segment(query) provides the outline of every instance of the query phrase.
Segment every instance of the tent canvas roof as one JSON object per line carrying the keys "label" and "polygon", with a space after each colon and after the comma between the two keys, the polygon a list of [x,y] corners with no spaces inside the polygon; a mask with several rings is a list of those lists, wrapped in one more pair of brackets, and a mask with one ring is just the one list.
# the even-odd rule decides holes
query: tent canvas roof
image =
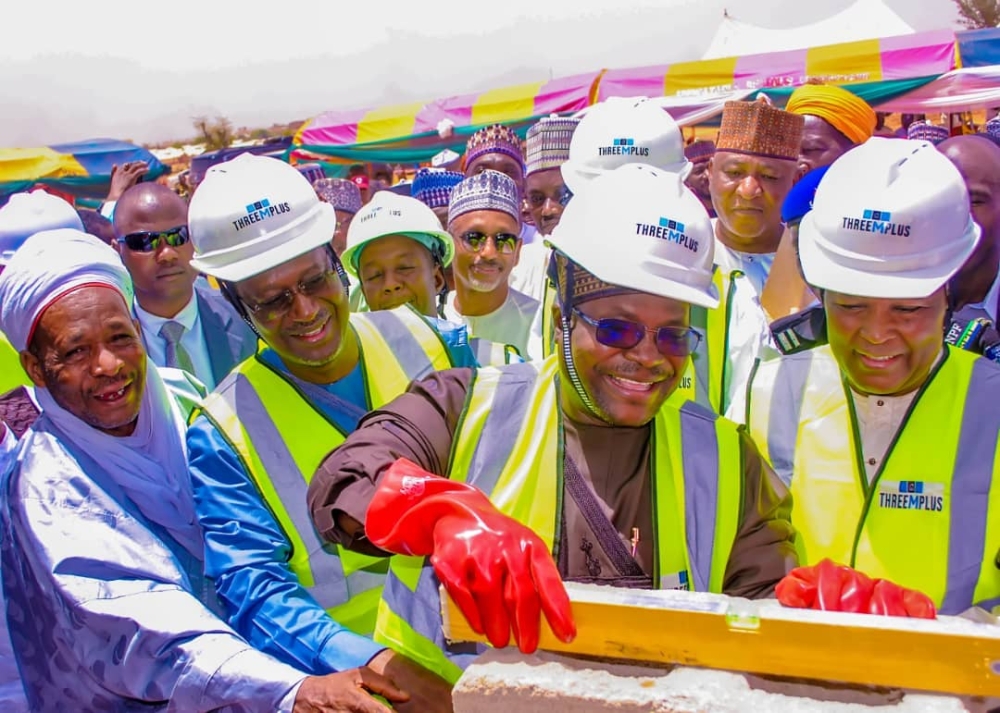
{"label": "tent canvas roof", "polygon": [[837,14],[815,23],[791,28],[775,29],[761,27],[725,16],[702,59],[711,59],[781,51],[909,34],[915,31],[881,0],[856,0],[853,4]]}

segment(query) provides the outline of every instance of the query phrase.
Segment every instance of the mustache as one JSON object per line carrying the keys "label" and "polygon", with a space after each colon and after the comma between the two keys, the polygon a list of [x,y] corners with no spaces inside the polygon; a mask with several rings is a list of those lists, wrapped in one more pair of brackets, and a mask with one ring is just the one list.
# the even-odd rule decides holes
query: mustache
{"label": "mustache", "polygon": [[492,259],[477,259],[473,264],[474,266],[479,267],[489,267],[502,268],[503,266],[502,262],[498,260]]}
{"label": "mustache", "polygon": [[636,376],[640,376],[655,380],[668,380],[674,377],[676,372],[670,366],[666,361],[664,365],[651,368],[646,368],[632,362],[626,362],[612,369],[606,370],[606,375],[627,378],[631,378]]}

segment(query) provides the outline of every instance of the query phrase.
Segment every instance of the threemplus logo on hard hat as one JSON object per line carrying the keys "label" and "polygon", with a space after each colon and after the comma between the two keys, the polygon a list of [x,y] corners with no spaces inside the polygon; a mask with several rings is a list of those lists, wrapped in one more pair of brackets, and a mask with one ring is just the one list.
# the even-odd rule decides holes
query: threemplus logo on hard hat
{"label": "threemplus logo on hard hat", "polygon": [[675,243],[695,252],[700,248],[697,240],[685,234],[685,224],[660,216],[658,225],[636,222],[636,234],[648,237],[653,237]]}
{"label": "threemplus logo on hard hat", "polygon": [[235,229],[239,231],[250,225],[270,218],[291,211],[290,203],[284,202],[272,204],[269,199],[262,199],[246,206],[246,211],[247,215],[232,221]]}
{"label": "threemplus logo on hard hat", "polygon": [[636,146],[633,138],[614,138],[612,146],[598,147],[599,156],[611,156],[615,155],[634,156],[649,156],[649,147]]}
{"label": "threemplus logo on hard hat", "polygon": [[944,508],[944,484],[919,481],[879,481],[879,507],[887,509],[918,510],[933,512],[942,512]]}
{"label": "threemplus logo on hard hat", "polygon": [[376,217],[381,210],[382,210],[383,206],[378,205],[372,207],[367,213],[359,218],[359,223],[363,223]]}
{"label": "threemplus logo on hard hat", "polygon": [[848,217],[843,218],[843,229],[905,237],[910,236],[911,226],[907,224],[893,223],[891,212],[865,209],[861,219]]}

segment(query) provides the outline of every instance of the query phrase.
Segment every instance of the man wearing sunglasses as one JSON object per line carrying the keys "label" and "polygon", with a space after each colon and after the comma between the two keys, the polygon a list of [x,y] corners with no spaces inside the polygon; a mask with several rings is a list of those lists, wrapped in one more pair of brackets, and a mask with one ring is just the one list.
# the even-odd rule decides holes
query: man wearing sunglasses
{"label": "man wearing sunglasses", "polygon": [[116,238],[115,245],[132,279],[135,289],[134,309],[148,354],[156,365],[183,369],[196,377],[210,390],[238,364],[256,351],[256,337],[222,295],[198,277],[198,272],[191,265],[193,250],[189,237],[187,203],[169,188],[155,183],[138,183],[127,190],[117,202],[114,218]]}
{"label": "man wearing sunglasses", "polygon": [[540,611],[560,638],[570,641],[576,632],[561,579],[635,588],[673,588],[754,597],[767,596],[795,562],[787,492],[741,428],[691,401],[679,406],[667,399],[676,389],[699,338],[689,320],[694,305],[712,309],[719,299],[712,282],[714,241],[710,219],[697,198],[683,184],[683,175],[632,164],[599,176],[570,202],[550,240],[556,254],[558,302],[554,308],[559,351],[543,362],[472,371],[457,369],[433,375],[384,408],[374,412],[342,446],[328,456],[309,484],[309,505],[318,531],[327,539],[367,553],[402,553],[416,557],[392,556],[376,631],[394,636],[400,649],[452,681],[471,657],[443,641],[437,592],[440,579],[472,624],[500,648],[513,637],[523,652],[537,647]]}
{"label": "man wearing sunglasses", "polygon": [[313,529],[305,504],[307,482],[325,454],[351,433],[365,413],[402,393],[411,380],[453,365],[450,352],[434,327],[409,306],[369,313],[350,313],[344,270],[329,241],[337,226],[334,206],[320,200],[306,178],[293,167],[277,159],[246,154],[210,169],[189,205],[194,267],[218,279],[225,295],[262,340],[261,349],[243,362],[207,397],[188,431],[187,441],[197,514],[205,537],[205,565],[231,626],[259,649],[299,669],[319,675],[367,664],[393,678],[412,695],[410,711],[450,711],[449,686],[370,637],[387,566],[384,560],[324,546]]}
{"label": "man wearing sunglasses", "polygon": [[508,282],[511,271],[518,261],[522,245],[520,235],[520,199],[516,183],[505,174],[489,170],[468,177],[453,188],[449,205],[448,230],[455,242],[454,271],[456,292],[449,295],[444,310],[445,319],[468,326],[471,337],[514,346],[522,355],[526,355],[532,322],[539,307],[538,301],[510,287]]}
{"label": "man wearing sunglasses", "polygon": [[[562,177],[560,166],[568,159],[571,139],[580,119],[554,116],[543,118],[528,130],[526,138],[526,157],[525,202],[532,220],[541,236],[548,236],[558,224],[565,206],[572,196]],[[551,251],[542,239],[523,246],[519,261],[511,275],[510,283],[513,288],[542,302],[547,280],[546,271]],[[536,314],[537,330],[541,330],[541,323]]]}

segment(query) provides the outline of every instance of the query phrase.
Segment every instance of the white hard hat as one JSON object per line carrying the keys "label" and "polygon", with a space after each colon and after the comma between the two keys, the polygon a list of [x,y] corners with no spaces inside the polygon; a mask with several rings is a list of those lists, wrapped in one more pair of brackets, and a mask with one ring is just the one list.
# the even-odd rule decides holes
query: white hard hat
{"label": "white hard hat", "polygon": [[558,225],[547,240],[553,248],[603,281],[614,285],[710,308],[718,306],[718,293],[713,284],[714,233],[710,218],[699,199],[686,187],[682,174],[666,172],[648,165],[631,163],[596,177],[567,205]]}
{"label": "white hard hat", "polygon": [[0,265],[6,265],[15,252],[29,237],[38,232],[68,228],[84,231],[84,227],[78,213],[68,202],[43,190],[36,190],[29,193],[18,193],[11,195],[7,204],[0,208]]}
{"label": "white hard hat", "polygon": [[669,172],[681,173],[685,178],[692,168],[685,156],[683,137],[678,125],[668,112],[642,97],[638,98],[611,97],[589,108],[574,131],[570,145],[569,158],[561,167],[563,181],[574,194],[582,190],[583,184],[600,174],[630,163],[644,163]]}
{"label": "white hard hat", "polygon": [[188,220],[195,255],[191,263],[197,270],[222,280],[240,281],[284,263],[332,240],[337,220],[333,206],[320,200],[308,180],[294,167],[276,158],[247,154],[211,167],[190,202]]}
{"label": "white hard hat", "polygon": [[451,263],[454,253],[454,242],[450,234],[442,230],[440,221],[431,208],[416,198],[399,195],[389,191],[379,191],[353,218],[347,233],[346,248],[340,257],[345,269],[354,276],[358,276],[358,261],[362,248],[371,241],[391,235],[404,235],[422,244],[446,266]]}
{"label": "white hard hat", "polygon": [[799,229],[800,258],[806,281],[819,288],[857,296],[879,298],[923,298],[937,291],[959,270],[976,247],[981,231],[972,218],[966,184],[956,167],[929,142],[875,137],[844,154],[828,170],[816,193],[812,210],[803,220]]}

